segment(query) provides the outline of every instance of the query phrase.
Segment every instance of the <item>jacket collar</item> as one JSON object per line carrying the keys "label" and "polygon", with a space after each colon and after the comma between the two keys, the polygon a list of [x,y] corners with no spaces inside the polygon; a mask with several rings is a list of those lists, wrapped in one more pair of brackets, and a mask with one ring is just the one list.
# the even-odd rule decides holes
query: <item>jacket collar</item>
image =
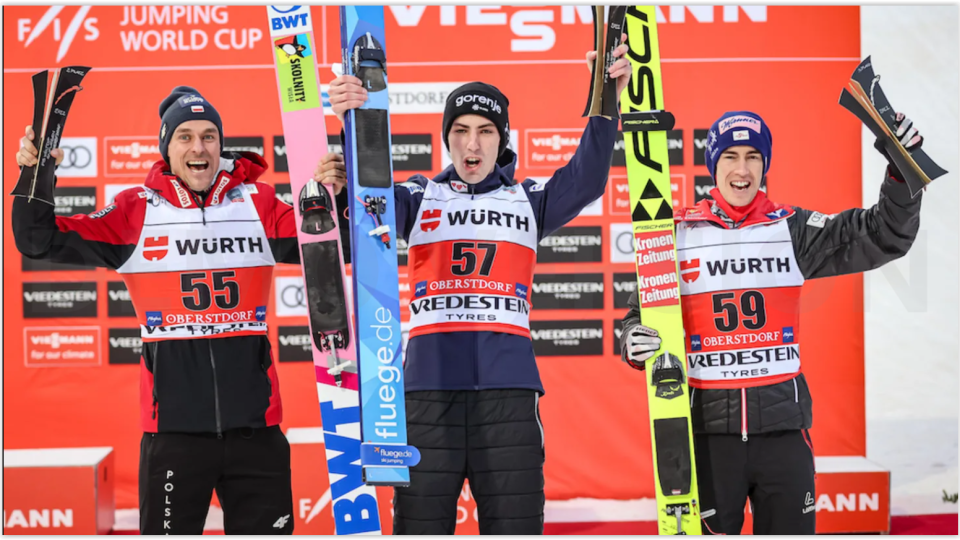
{"label": "jacket collar", "polygon": [[795,213],[794,208],[769,201],[763,191],[758,192],[755,201],[750,211],[742,219],[739,223],[735,223],[732,219],[717,201],[722,199],[718,189],[714,188],[710,193],[713,198],[703,199],[695,207],[678,210],[675,214],[675,221],[709,221],[727,229],[743,228],[763,224],[768,224],[785,219]]}
{"label": "jacket collar", "polygon": [[480,182],[475,184],[469,184],[461,180],[457,174],[455,168],[452,164],[438,174],[432,181],[449,184],[452,190],[460,193],[477,194],[491,192],[503,186],[515,185],[514,176],[517,160],[517,156],[511,149],[507,148],[498,160],[492,172]]}
{"label": "jacket collar", "polygon": [[162,160],[157,161],[148,173],[145,186],[157,192],[174,207],[185,208],[215,206],[221,203],[224,194],[241,183],[252,183],[267,170],[267,163],[260,155],[249,152],[221,154],[220,169],[202,201],[200,195],[191,191],[183,181],[171,172],[169,164]]}

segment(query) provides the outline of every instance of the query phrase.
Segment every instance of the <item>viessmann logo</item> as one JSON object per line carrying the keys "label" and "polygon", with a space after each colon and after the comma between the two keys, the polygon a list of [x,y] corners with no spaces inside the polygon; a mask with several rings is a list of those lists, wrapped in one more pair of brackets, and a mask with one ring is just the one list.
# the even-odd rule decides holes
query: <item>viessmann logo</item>
{"label": "viessmann logo", "polygon": [[[570,25],[589,25],[592,21],[590,6],[532,7],[517,8],[494,6],[489,7],[473,6],[460,7],[451,5],[435,7],[419,6],[389,6],[389,11],[400,27],[417,27],[423,23],[434,24],[438,21],[441,26],[463,26],[467,29],[478,26],[500,26],[509,28],[511,37],[509,43],[510,51],[524,53],[549,51],[554,48],[558,39],[557,32]],[[657,7],[657,21],[661,24],[673,24],[696,21],[697,23],[738,22],[742,11],[750,22],[766,22],[766,6],[687,6]],[[715,9],[723,9],[718,14]]]}
{"label": "viessmann logo", "polygon": [[555,133],[553,136],[545,137],[531,137],[531,142],[534,147],[550,148],[556,151],[559,151],[567,147],[578,147],[580,142],[580,137],[566,137]]}
{"label": "viessmann logo", "polygon": [[3,529],[30,528],[74,528],[74,513],[73,509],[50,509],[46,508],[40,509],[23,509],[3,510]]}

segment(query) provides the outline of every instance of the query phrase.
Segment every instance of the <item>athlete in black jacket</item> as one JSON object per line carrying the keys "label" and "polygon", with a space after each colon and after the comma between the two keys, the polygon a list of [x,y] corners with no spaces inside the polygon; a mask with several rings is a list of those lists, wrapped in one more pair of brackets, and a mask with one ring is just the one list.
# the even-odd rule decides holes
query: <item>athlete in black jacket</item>
{"label": "athlete in black jacket", "polygon": [[[740,534],[747,497],[753,506],[754,534],[815,534],[814,454],[808,430],[812,424],[812,400],[800,365],[799,290],[804,280],[873,270],[906,254],[918,232],[921,197],[912,198],[891,160],[877,204],[868,209],[855,208],[833,215],[774,204],[757,190],[770,165],[772,139],[769,130],[757,114],[735,111],[722,116],[710,129],[705,158],[717,186],[696,208],[677,211],[677,254],[681,271],[681,286],[701,512],[707,533]],[[630,297],[621,340],[623,361],[640,370],[661,344],[656,330],[642,325],[638,292]],[[899,114],[899,137],[908,150],[918,149],[923,141],[909,121]]]}

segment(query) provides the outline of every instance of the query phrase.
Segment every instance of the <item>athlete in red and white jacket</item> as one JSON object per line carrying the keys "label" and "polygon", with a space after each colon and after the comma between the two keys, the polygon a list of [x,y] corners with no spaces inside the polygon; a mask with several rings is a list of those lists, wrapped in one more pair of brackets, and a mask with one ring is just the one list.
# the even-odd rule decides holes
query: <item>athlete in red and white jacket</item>
{"label": "athlete in red and white jacket", "polygon": [[[808,430],[812,424],[812,401],[801,363],[800,291],[805,280],[869,271],[907,254],[918,232],[921,197],[912,198],[892,163],[882,184],[878,203],[869,209],[855,208],[831,215],[771,202],[758,187],[770,166],[773,140],[768,127],[757,114],[744,111],[725,113],[710,129],[704,157],[717,185],[696,207],[679,210],[675,216],[680,280],[698,481],[705,530],[720,534],[739,534],[747,497],[752,503],[755,534],[815,534],[814,452]],[[638,292],[631,295],[621,340],[623,360],[640,370],[660,347],[656,330],[643,325]],[[919,147],[923,140],[901,115],[900,137],[908,151]],[[835,362],[840,358],[816,358],[817,362]],[[645,298],[655,292],[640,289]]]}
{"label": "athlete in red and white jacket", "polygon": [[[410,284],[415,296],[410,304],[411,328],[404,364],[408,442],[421,450],[422,462],[411,470],[411,486],[394,490],[394,531],[398,534],[453,534],[457,517],[457,502],[465,477],[477,501],[480,534],[543,534],[543,430],[537,409],[542,389],[529,329],[530,293],[539,241],[575,218],[584,207],[604,194],[619,122],[597,116],[588,121],[573,158],[544,184],[513,180],[517,157],[509,148],[508,98],[492,85],[474,81],[455,89],[446,100],[441,135],[454,163],[431,180],[419,175],[395,186],[397,234],[409,242]],[[363,104],[367,96],[359,79],[345,75],[330,83],[330,101],[337,115]],[[345,181],[343,158],[330,153],[321,164],[320,174]],[[608,70],[622,92],[630,78],[629,61],[620,57]],[[623,56],[628,48],[623,44],[614,55]]]}

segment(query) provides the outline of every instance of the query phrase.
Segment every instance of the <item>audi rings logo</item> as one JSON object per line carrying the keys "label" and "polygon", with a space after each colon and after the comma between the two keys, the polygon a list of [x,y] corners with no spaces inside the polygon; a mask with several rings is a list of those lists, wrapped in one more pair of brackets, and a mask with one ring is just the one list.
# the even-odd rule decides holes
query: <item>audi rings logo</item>
{"label": "audi rings logo", "polygon": [[611,263],[627,263],[634,262],[635,253],[633,241],[632,223],[611,223],[610,226],[611,251],[610,258]]}
{"label": "audi rings logo", "polygon": [[62,137],[59,147],[64,153],[64,158],[57,170],[58,177],[97,177],[97,158],[96,137]]}
{"label": "audi rings logo", "polygon": [[61,144],[60,147],[64,154],[64,159],[60,165],[60,169],[81,169],[89,167],[95,154],[88,148],[83,146],[72,147]]}
{"label": "audi rings logo", "polygon": [[281,293],[282,304],[290,308],[295,308],[301,306],[305,306],[305,297],[303,285],[290,284],[285,287]]}

